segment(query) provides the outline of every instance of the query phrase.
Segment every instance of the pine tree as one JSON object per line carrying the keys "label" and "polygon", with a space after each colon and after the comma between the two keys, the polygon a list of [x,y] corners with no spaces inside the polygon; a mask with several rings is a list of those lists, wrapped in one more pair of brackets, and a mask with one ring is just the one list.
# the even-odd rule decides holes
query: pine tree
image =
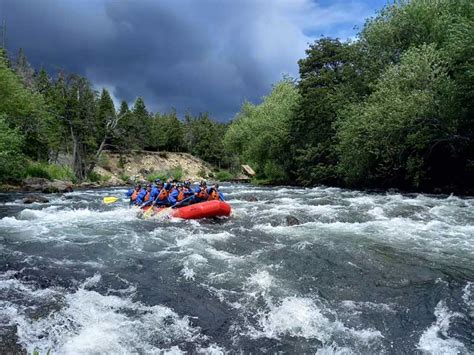
{"label": "pine tree", "polygon": [[146,108],[145,102],[144,101],[142,97],[138,97],[134,104],[133,111],[134,116],[136,117],[137,121],[143,121],[143,123],[147,123],[146,122],[149,118],[149,114]]}
{"label": "pine tree", "polygon": [[27,59],[23,49],[20,47],[17,59],[15,65],[15,71],[25,86],[31,89],[33,89],[35,85],[35,71],[30,64]]}
{"label": "pine tree", "polygon": [[46,98],[50,96],[52,88],[52,84],[51,79],[44,68],[42,67],[38,74],[35,78],[35,91],[40,93],[41,94]]}
{"label": "pine tree", "polygon": [[132,120],[132,127],[130,127],[130,132],[134,138],[134,145],[139,148],[143,149],[148,146],[150,146],[150,140],[154,138],[151,137],[149,127],[151,123],[151,120],[144,101],[142,97],[138,97],[134,104],[132,112],[133,117]]}
{"label": "pine tree", "polygon": [[119,115],[123,115],[130,112],[128,105],[126,101],[122,100],[119,112]]}
{"label": "pine tree", "polygon": [[101,96],[98,103],[97,123],[100,128],[100,136],[103,136],[107,134],[108,128],[110,126],[111,122],[115,120],[116,114],[114,104],[108,91],[104,88],[102,91]]}
{"label": "pine tree", "polygon": [[95,166],[102,152],[105,148],[106,144],[114,134],[120,116],[117,116],[114,104],[107,90],[104,88],[102,91],[101,96],[98,102],[98,110],[96,116],[96,140],[98,144],[98,147],[94,157],[89,164],[87,174],[89,174]]}

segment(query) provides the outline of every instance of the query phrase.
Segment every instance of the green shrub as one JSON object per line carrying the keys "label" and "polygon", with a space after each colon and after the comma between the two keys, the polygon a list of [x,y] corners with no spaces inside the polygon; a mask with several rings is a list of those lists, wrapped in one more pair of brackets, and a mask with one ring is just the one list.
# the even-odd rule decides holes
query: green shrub
{"label": "green shrub", "polygon": [[287,174],[286,173],[284,169],[279,164],[274,161],[269,161],[265,163],[264,168],[264,174],[266,178],[274,182],[284,182],[288,180]]}
{"label": "green shrub", "polygon": [[103,153],[99,156],[98,166],[99,166],[107,170],[111,170],[110,160],[107,154]]}
{"label": "green shrub", "polygon": [[119,158],[118,162],[118,166],[121,170],[122,169],[125,167],[126,162],[127,162],[125,157],[122,155],[120,155]]}
{"label": "green shrub", "polygon": [[99,183],[99,182],[103,181],[103,177],[98,173],[94,171],[91,171],[87,177],[86,181],[95,183]]}
{"label": "green shrub", "polygon": [[26,168],[26,173],[25,171],[26,177],[46,178],[44,179],[52,180],[52,178],[47,168],[46,169],[47,164],[41,163],[30,163]]}
{"label": "green shrub", "polygon": [[176,180],[181,181],[183,178],[184,174],[183,170],[181,166],[179,166],[170,170],[169,171],[169,176],[174,178]]}
{"label": "green shrub", "polygon": [[18,130],[11,129],[7,124],[4,116],[0,114],[0,181],[14,180],[16,181],[20,180],[24,173],[24,167],[25,157],[22,152],[24,141],[23,137]]}
{"label": "green shrub", "polygon": [[151,173],[147,176],[147,180],[151,182],[153,182],[157,179],[162,179],[160,180],[165,181],[169,178],[173,178],[175,180],[180,181],[184,178],[184,173],[182,168],[183,167],[179,166],[178,167],[163,171],[156,171]]}
{"label": "green shrub", "polygon": [[168,176],[166,171],[162,171],[158,172],[154,172],[149,174],[146,179],[150,182],[154,182],[157,179],[163,180],[163,181],[167,179]]}
{"label": "green shrub", "polygon": [[226,170],[220,170],[215,174],[215,178],[219,181],[229,181],[233,179],[234,177],[234,175],[228,171]]}
{"label": "green shrub", "polygon": [[111,179],[111,175],[103,175],[102,174],[101,179],[103,182],[107,182]]}
{"label": "green shrub", "polygon": [[205,169],[200,169],[198,173],[198,177],[199,176],[203,178],[207,178],[208,176],[208,175]]}
{"label": "green shrub", "polygon": [[122,173],[119,177],[122,181],[127,182],[130,180],[130,176],[124,173]]}
{"label": "green shrub", "polygon": [[50,164],[43,162],[30,162],[26,168],[25,175],[28,177],[34,177],[43,178],[51,180],[62,180],[75,181],[76,179],[74,174],[71,168],[67,166],[56,164]]}

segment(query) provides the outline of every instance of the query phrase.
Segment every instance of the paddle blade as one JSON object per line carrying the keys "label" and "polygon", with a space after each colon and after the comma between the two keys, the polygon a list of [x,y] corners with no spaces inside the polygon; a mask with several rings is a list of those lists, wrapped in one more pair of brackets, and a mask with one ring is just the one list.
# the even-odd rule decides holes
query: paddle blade
{"label": "paddle blade", "polygon": [[171,207],[166,207],[157,212],[154,216],[156,218],[160,218],[167,217],[170,213],[172,209]]}
{"label": "paddle blade", "polygon": [[109,197],[105,197],[103,198],[103,202],[104,204],[108,204],[113,203],[119,200],[119,198],[110,196]]}
{"label": "paddle blade", "polygon": [[153,211],[154,210],[152,206],[149,206],[146,210],[145,209],[142,215],[144,216],[142,217],[146,219],[148,218],[152,215]]}

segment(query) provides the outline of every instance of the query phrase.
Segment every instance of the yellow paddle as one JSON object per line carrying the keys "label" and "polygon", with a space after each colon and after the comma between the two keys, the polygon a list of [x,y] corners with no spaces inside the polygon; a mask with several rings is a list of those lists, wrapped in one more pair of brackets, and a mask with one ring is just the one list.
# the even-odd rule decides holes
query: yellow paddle
{"label": "yellow paddle", "polygon": [[119,198],[110,196],[106,197],[103,198],[103,203],[106,204],[110,204],[115,202],[119,200]]}
{"label": "yellow paddle", "polygon": [[[148,219],[152,214],[154,212],[154,208],[152,207],[150,208],[144,212],[143,213],[142,215],[144,219]],[[168,210],[171,210],[171,207],[167,207],[162,209],[161,210],[153,215],[153,217],[160,217],[164,215]]]}
{"label": "yellow paddle", "polygon": [[154,210],[153,206],[152,206],[144,212],[143,213],[143,218],[147,219],[148,218],[150,217]]}

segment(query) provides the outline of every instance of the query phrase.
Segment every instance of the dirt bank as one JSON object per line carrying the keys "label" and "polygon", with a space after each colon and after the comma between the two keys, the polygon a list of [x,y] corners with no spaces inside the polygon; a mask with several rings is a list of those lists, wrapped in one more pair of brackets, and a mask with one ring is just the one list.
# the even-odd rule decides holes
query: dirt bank
{"label": "dirt bank", "polygon": [[[26,178],[19,184],[7,185],[9,184],[0,185],[0,191],[18,191],[52,193],[60,193],[69,192],[79,188],[88,188],[126,185],[135,182],[146,181],[149,177],[154,176],[173,177],[183,179],[187,178],[194,181],[211,178],[213,175],[212,166],[198,158],[186,153],[136,151],[126,154],[121,154],[105,151],[102,154],[97,165],[94,170],[95,175],[92,181],[88,181],[80,183],[74,183],[71,181],[53,180],[49,180],[45,178],[31,177]],[[62,156],[60,164],[70,165],[70,156]]]}
{"label": "dirt bank", "polygon": [[112,152],[106,152],[102,154],[98,165],[93,171],[108,179],[105,183],[116,185],[125,183],[129,181],[136,181],[147,180],[147,176],[161,174],[166,175],[181,174],[183,178],[189,178],[193,180],[198,180],[212,176],[212,166],[198,158],[186,153],[135,151],[128,154],[120,154]]}

